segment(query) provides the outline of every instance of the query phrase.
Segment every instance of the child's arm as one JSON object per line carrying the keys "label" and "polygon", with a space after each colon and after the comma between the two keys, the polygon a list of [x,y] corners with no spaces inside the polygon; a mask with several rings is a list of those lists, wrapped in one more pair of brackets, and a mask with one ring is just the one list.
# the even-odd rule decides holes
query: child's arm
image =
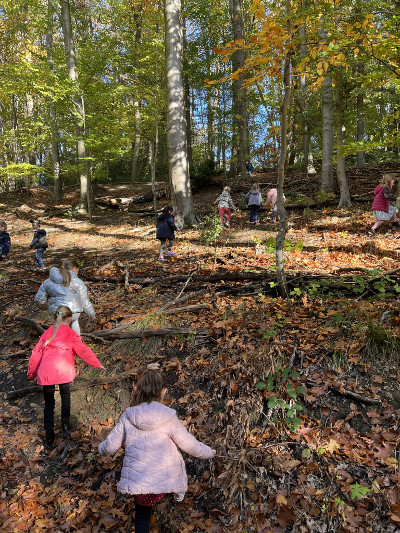
{"label": "child's arm", "polygon": [[43,282],[40,287],[34,299],[35,302],[37,306],[41,309],[46,309],[47,305],[48,298],[45,286],[45,282]]}
{"label": "child's arm", "polygon": [[28,380],[32,381],[36,378],[38,369],[40,365],[43,354],[43,350],[45,339],[44,333],[40,338],[39,342],[37,344],[34,348],[28,364],[28,370],[27,374]]}
{"label": "child's arm", "polygon": [[178,229],[175,224],[174,222],[174,218],[171,216],[170,215],[167,219],[167,222],[169,226],[170,226],[173,231],[178,231]]}
{"label": "child's arm", "polygon": [[125,414],[123,414],[118,422],[105,441],[101,442],[98,449],[99,454],[104,456],[113,454],[117,452],[120,448],[125,439],[125,426],[124,422]]}
{"label": "child's arm", "polygon": [[186,428],[182,425],[176,415],[172,422],[173,424],[170,436],[177,446],[187,453],[195,457],[203,459],[208,459],[213,457],[215,453],[210,447],[199,441],[192,435],[188,432]]}
{"label": "child's arm", "polygon": [[7,233],[2,240],[1,244],[0,245],[1,250],[1,254],[4,258],[9,253],[11,246],[11,240],[9,235]]}
{"label": "child's arm", "polygon": [[89,317],[94,318],[96,313],[90,300],[88,296],[88,292],[86,284],[80,279],[77,280],[78,288],[77,286],[78,291],[77,294],[82,305],[83,309],[83,310]]}
{"label": "child's arm", "polygon": [[82,359],[91,366],[95,368],[103,368],[102,364],[91,349],[83,343],[80,336],[74,332],[72,347],[73,351]]}

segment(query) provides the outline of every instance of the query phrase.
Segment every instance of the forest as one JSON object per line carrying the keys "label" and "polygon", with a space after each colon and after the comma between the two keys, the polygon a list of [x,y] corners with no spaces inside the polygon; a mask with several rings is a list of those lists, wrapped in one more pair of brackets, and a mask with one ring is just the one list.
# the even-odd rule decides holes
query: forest
{"label": "forest", "polygon": [[[231,0],[218,3],[171,0],[3,0],[0,8],[0,245],[6,229],[12,246],[0,259],[0,532],[135,532],[134,498],[117,492],[125,450],[108,457],[98,455],[98,438],[110,432],[130,403],[135,384],[147,367],[158,367],[167,377],[166,403],[195,437],[216,450],[215,458],[202,461],[183,452],[189,483],[184,500],[176,502],[170,493],[153,507],[150,533],[397,533],[400,529],[400,307],[399,229],[396,217],[380,219],[374,206],[383,176],[391,197],[381,199],[392,215],[400,202],[399,159],[400,2],[371,0]],[[81,315],[81,337],[106,368],[99,372],[76,357],[77,376],[71,387],[71,434],[64,434],[60,412],[61,394],[55,391],[55,446],[46,448],[42,387],[27,379],[28,361],[40,337],[52,324],[52,316],[33,302],[39,287],[65,258],[75,259],[97,316]],[[164,206],[171,204],[178,229],[171,254],[162,255],[155,227]],[[31,247],[33,219],[48,233],[42,269]],[[221,224],[218,198],[227,186],[234,206],[229,224]],[[245,195],[256,187],[263,199],[254,221]],[[277,216],[265,201],[275,191]]]}

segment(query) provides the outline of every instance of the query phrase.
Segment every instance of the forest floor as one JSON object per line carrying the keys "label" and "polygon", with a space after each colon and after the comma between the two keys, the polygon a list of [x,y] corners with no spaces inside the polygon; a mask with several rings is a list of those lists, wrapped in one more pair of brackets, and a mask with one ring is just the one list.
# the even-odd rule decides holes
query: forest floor
{"label": "forest floor", "polygon": [[[141,213],[97,208],[92,223],[71,212],[78,193],[71,190],[58,205],[51,204],[51,190],[39,187],[24,198],[11,194],[0,199],[0,217],[7,221],[12,239],[10,258],[1,263],[0,296],[0,388],[2,404],[0,413],[0,532],[129,532],[135,504],[115,492],[124,451],[110,458],[99,457],[92,438],[104,428],[110,428],[128,405],[133,378],[150,363],[158,363],[168,378],[168,402],[196,437],[218,450],[214,461],[203,461],[185,456],[189,478],[189,491],[181,504],[168,495],[155,508],[152,533],[224,532],[241,533],[319,533],[352,532],[395,533],[400,531],[400,376],[399,367],[400,327],[398,294],[400,290],[400,232],[384,225],[372,240],[366,233],[373,221],[369,201],[338,211],[333,204],[290,209],[285,262],[291,297],[287,300],[276,297],[273,244],[277,228],[266,211],[261,213],[261,225],[251,228],[245,208],[233,215],[231,228],[224,229],[215,246],[201,245],[198,229],[179,231],[174,248],[177,254],[162,263],[158,261],[158,244],[153,235],[154,219]],[[98,317],[80,319],[85,341],[94,349],[107,371],[100,373],[77,359],[78,387],[72,394],[73,433],[67,442],[58,434],[53,452],[43,451],[43,403],[41,394],[26,379],[27,361],[39,335],[34,323],[20,322],[25,317],[46,328],[52,323],[46,312],[37,311],[32,299],[47,273],[34,270],[34,253],[28,249],[33,234],[28,219],[39,217],[48,234],[49,248],[45,254],[46,267],[58,266],[60,259],[72,255],[81,265],[80,277],[87,283]],[[295,174],[287,176],[288,205],[316,195],[317,181]],[[371,195],[382,169],[350,172],[351,190]],[[214,186],[195,194],[195,207],[205,214],[222,188]],[[96,196],[137,194],[143,188],[98,186]],[[241,209],[248,184],[232,184],[234,202]],[[266,186],[274,181],[272,173],[256,176]]]}

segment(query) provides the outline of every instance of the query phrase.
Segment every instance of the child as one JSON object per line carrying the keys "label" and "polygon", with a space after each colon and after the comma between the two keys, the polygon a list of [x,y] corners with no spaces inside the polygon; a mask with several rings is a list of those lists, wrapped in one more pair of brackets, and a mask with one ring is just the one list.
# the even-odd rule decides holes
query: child
{"label": "child", "polygon": [[230,195],[231,188],[228,186],[226,186],[220,196],[215,200],[214,204],[218,204],[219,215],[221,219],[221,226],[224,226],[224,214],[227,218],[226,225],[228,228],[230,224],[231,214],[229,207],[231,206],[234,211],[235,207],[233,203],[232,199]]}
{"label": "child", "polygon": [[5,221],[4,220],[0,220],[0,261],[5,259],[10,250],[11,246],[11,242],[9,234],[6,230],[7,230],[7,225]]}
{"label": "child", "polygon": [[44,427],[46,434],[45,444],[48,448],[52,447],[55,437],[54,429],[55,385],[59,385],[61,400],[61,415],[63,436],[68,438],[69,432],[70,402],[70,383],[75,379],[75,369],[74,365],[75,353],[92,367],[105,369],[90,348],[83,344],[80,336],[69,327],[71,322],[72,312],[67,306],[61,305],[57,309],[54,315],[55,324],[46,330],[33,350],[29,362],[27,375],[29,380],[34,380],[37,376],[37,383],[43,386],[43,391],[45,404],[44,411]]}
{"label": "child", "polygon": [[245,197],[250,208],[250,224],[258,224],[258,210],[262,203],[262,199],[260,191],[259,183],[254,183],[252,189],[247,193]]}
{"label": "child", "polygon": [[116,453],[125,440],[125,453],[121,475],[117,490],[122,493],[134,495],[136,507],[135,518],[135,533],[148,533],[153,505],[162,499],[165,493],[175,493],[175,501],[182,501],[187,490],[187,476],[184,461],[178,447],[193,456],[203,459],[213,458],[216,451],[196,440],[179,421],[174,410],[162,404],[166,389],[166,377],[160,370],[147,369],[140,378],[133,392],[131,406],[124,413],[106,440],[99,445],[99,453],[104,456]]}
{"label": "child", "polygon": [[374,193],[375,197],[372,204],[373,215],[376,222],[372,227],[368,234],[372,236],[376,233],[376,229],[385,221],[393,221],[392,226],[399,227],[399,223],[396,216],[396,208],[390,205],[390,201],[396,201],[400,200],[400,197],[397,197],[391,194],[391,190],[393,186],[394,182],[393,176],[390,174],[384,174],[380,184],[375,188]]}
{"label": "child", "polygon": [[156,238],[160,241],[160,245],[159,260],[164,260],[164,252],[167,238],[169,242],[168,245],[167,255],[176,255],[172,252],[172,248],[175,237],[175,231],[179,231],[174,222],[173,207],[168,205],[169,206],[164,207],[161,214],[158,218],[156,227],[157,229]]}
{"label": "child", "polygon": [[45,270],[46,268],[43,261],[42,257],[45,250],[48,246],[46,235],[46,231],[40,228],[40,224],[38,220],[30,220],[32,227],[34,231],[34,237],[29,247],[36,249],[36,265],[39,270]]}
{"label": "child", "polygon": [[79,320],[81,312],[85,312],[89,317],[94,318],[95,314],[94,308],[89,299],[86,284],[78,277],[79,269],[78,263],[72,259],[64,259],[60,268],[51,267],[49,275],[49,278],[42,283],[35,297],[35,302],[39,308],[44,309],[48,307],[49,314],[53,316],[58,306],[64,305],[70,308],[72,312],[71,327],[79,336],[80,334]]}
{"label": "child", "polygon": [[252,164],[249,160],[246,160],[246,170],[248,173],[248,175],[251,179],[253,176],[254,168]]}
{"label": "child", "polygon": [[[277,198],[277,188],[273,188],[268,191],[267,198],[265,203],[265,207],[267,207],[270,203],[272,207],[272,222],[276,222],[277,220],[277,204],[276,206]],[[283,202],[287,201],[286,200],[285,196],[283,193],[282,198]]]}

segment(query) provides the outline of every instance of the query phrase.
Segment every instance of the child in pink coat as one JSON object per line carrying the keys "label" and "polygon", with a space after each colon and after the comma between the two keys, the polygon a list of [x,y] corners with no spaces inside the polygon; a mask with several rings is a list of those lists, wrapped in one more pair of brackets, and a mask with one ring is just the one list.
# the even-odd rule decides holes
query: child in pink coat
{"label": "child in pink coat", "polygon": [[117,490],[122,493],[134,495],[136,508],[135,517],[135,533],[149,533],[152,505],[160,501],[165,493],[175,493],[176,501],[182,501],[187,490],[187,476],[184,461],[178,447],[193,456],[203,459],[213,458],[216,451],[196,440],[184,427],[178,419],[175,411],[161,403],[166,392],[166,378],[159,370],[147,369],[138,382],[132,397],[132,406],[126,410],[106,440],[100,443],[98,451],[102,455],[110,455],[116,453],[125,440],[125,453],[121,475]]}
{"label": "child in pink coat", "polygon": [[[267,208],[270,203],[272,207],[272,222],[276,222],[277,218],[277,204],[276,206],[277,198],[277,188],[273,188],[268,191],[268,192],[266,201],[264,205]],[[287,201],[286,200],[285,196],[283,193],[282,198],[283,202]]]}
{"label": "child in pink coat", "polygon": [[54,314],[55,324],[45,331],[35,347],[29,360],[27,378],[33,381],[37,376],[37,383],[43,386],[43,391],[45,403],[44,412],[44,428],[46,432],[45,444],[49,448],[53,445],[55,437],[54,429],[55,385],[59,385],[61,400],[61,408],[62,428],[64,436],[68,436],[69,432],[70,402],[70,384],[75,378],[75,369],[74,362],[76,354],[92,367],[104,369],[97,357],[82,341],[80,336],[70,328],[72,312],[67,306],[60,305]]}

